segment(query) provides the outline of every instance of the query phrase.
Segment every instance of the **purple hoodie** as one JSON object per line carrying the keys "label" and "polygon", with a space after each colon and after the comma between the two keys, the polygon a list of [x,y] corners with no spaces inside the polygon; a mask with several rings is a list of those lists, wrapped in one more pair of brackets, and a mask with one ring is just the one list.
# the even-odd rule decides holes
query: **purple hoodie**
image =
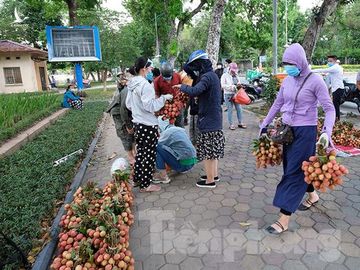
{"label": "purple hoodie", "polygon": [[296,43],[291,45],[285,50],[282,61],[287,63],[294,64],[301,70],[300,75],[295,77],[287,76],[284,80],[276,99],[260,127],[260,128],[264,128],[272,122],[278,112],[282,112],[282,120],[283,122],[292,126],[312,126],[317,125],[317,120],[318,116],[317,111],[317,104],[320,103],[325,113],[325,122],[323,130],[331,138],[332,131],[335,120],[335,110],[326,85],[321,76],[316,74],[312,74],[305,83],[299,94],[294,108],[294,103],[296,94],[305,78],[311,71],[309,68],[304,49],[300,44]]}

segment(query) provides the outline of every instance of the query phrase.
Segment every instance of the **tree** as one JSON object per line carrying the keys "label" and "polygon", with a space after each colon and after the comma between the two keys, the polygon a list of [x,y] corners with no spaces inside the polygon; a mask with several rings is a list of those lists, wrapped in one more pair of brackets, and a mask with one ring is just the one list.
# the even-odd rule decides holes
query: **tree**
{"label": "tree", "polygon": [[226,1],[227,0],[217,0],[213,8],[212,17],[209,28],[208,35],[208,39],[207,43],[206,50],[209,56],[209,58],[213,65],[213,67],[215,67],[218,60],[219,49],[220,45],[221,25],[223,15],[225,7]]}
{"label": "tree", "polygon": [[[155,26],[155,19],[158,27],[159,44],[160,42],[161,48],[160,53],[170,59],[170,61],[174,63],[179,53],[179,39],[180,35],[183,30],[185,25],[190,23],[191,19],[198,13],[211,5],[213,1],[211,0],[201,0],[197,7],[192,10],[184,10],[183,0],[166,0],[162,1],[152,0],[128,0],[124,3],[135,21],[148,25]],[[155,34],[155,29],[153,31]],[[155,37],[154,42],[155,44]]]}
{"label": "tree", "polygon": [[310,62],[318,39],[320,35],[321,31],[326,19],[333,14],[337,7],[340,1],[338,0],[324,0],[320,8],[314,9],[314,15],[312,20],[304,37],[302,44],[306,53],[307,58],[309,62]]}
{"label": "tree", "polygon": [[[46,2],[43,0],[24,0],[20,1],[10,0],[5,0],[0,10],[0,39],[7,39],[19,42],[25,42],[39,48],[46,48],[45,25],[62,25],[61,18],[65,7],[54,2]],[[22,18],[29,17],[21,23],[14,23],[14,10],[16,6],[21,15]]]}

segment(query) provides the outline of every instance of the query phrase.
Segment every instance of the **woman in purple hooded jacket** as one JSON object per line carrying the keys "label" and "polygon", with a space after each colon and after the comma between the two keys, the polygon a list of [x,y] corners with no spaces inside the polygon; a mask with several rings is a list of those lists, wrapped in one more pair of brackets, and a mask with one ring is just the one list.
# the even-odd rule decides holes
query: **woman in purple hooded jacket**
{"label": "woman in purple hooded jacket", "polygon": [[[319,200],[319,197],[311,184],[306,184],[304,180],[304,174],[301,168],[302,162],[315,154],[316,149],[317,129],[317,104],[320,103],[325,113],[325,121],[323,131],[330,141],[335,118],[335,110],[326,86],[323,80],[319,75],[313,74],[309,68],[304,49],[300,44],[293,44],[285,50],[282,61],[283,65],[289,76],[286,77],[281,86],[279,93],[268,114],[260,126],[262,134],[266,132],[266,128],[272,121],[278,112],[282,112],[282,119],[283,123],[290,125],[294,134],[294,139],[292,143],[283,147],[283,168],[284,172],[281,180],[277,187],[273,203],[275,207],[280,207],[280,219],[266,229],[266,231],[272,234],[279,234],[287,230],[291,214],[298,210],[304,211],[308,209]],[[302,204],[300,203],[306,191],[309,197]],[[297,93],[304,81],[305,82],[298,95],[296,103],[294,101]]]}

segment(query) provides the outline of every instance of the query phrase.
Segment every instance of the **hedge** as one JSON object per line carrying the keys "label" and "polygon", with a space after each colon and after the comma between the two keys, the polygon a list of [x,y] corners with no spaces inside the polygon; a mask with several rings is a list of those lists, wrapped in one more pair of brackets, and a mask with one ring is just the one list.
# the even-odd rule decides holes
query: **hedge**
{"label": "hedge", "polygon": [[[53,167],[53,161],[81,148],[85,151],[88,147],[99,122],[108,103],[104,102],[85,103],[84,109],[80,111],[72,110],[43,132],[39,136],[12,155],[0,160],[0,230],[13,239],[18,246],[27,254],[33,248],[42,244],[41,238],[46,231],[46,224],[51,223],[57,203],[62,200],[71,181],[81,158],[77,155],[59,166]],[[9,256],[9,250],[3,247],[0,250],[0,262],[5,260],[5,256]]]}

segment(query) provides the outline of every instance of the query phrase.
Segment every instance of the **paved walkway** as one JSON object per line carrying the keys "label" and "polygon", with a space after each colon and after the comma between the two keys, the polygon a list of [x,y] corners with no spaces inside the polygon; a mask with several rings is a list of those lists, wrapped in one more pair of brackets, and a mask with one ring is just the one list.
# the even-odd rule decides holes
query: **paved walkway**
{"label": "paved walkway", "polygon": [[[313,210],[293,215],[289,231],[278,237],[265,235],[262,229],[277,220],[279,210],[271,205],[276,186],[281,176],[281,167],[255,170],[255,160],[251,153],[249,145],[258,132],[256,117],[252,114],[244,113],[244,117],[249,129],[232,131],[225,129],[226,141],[225,158],[220,161],[219,170],[220,181],[216,189],[208,190],[197,188],[195,183],[203,171],[202,164],[198,164],[191,172],[185,174],[171,175],[172,181],[157,193],[139,193],[135,189],[135,205],[136,221],[131,232],[131,248],[134,253],[137,270],[176,270],[219,269],[270,270],[283,269],[287,270],[312,269],[340,270],[345,269],[356,270],[360,268],[360,156],[347,159],[342,162],[350,168],[350,173],[343,186],[329,193],[321,194],[321,200]],[[107,159],[115,152],[121,156],[125,156],[120,142],[116,136],[112,120],[108,117],[103,135],[98,144],[97,149],[85,178],[103,183],[110,179],[110,169],[112,161]]]}

